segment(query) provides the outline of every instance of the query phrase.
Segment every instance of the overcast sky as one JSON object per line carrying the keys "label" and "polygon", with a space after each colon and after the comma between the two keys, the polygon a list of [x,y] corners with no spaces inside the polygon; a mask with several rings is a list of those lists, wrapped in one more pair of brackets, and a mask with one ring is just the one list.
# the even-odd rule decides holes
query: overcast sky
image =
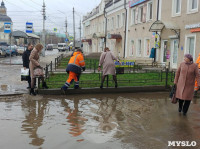
{"label": "overcast sky", "polygon": [[[99,4],[101,0],[45,0],[46,8],[46,14],[47,18],[46,23],[46,29],[53,31],[53,28],[57,28],[59,33],[64,33],[65,31],[65,19],[67,16],[68,24],[68,30],[69,34],[73,34],[73,12],[72,14],[73,7],[75,8],[76,28],[76,34],[80,33],[79,32],[78,27],[79,29],[80,20],[84,14],[85,15],[88,12],[92,11],[92,9],[99,5]],[[14,30],[20,30],[25,31],[25,25],[27,21],[29,22],[33,22],[33,27],[36,32],[41,31],[43,26],[42,23],[43,23],[42,18],[42,10],[43,0],[3,0],[7,9],[7,15],[12,18]]]}

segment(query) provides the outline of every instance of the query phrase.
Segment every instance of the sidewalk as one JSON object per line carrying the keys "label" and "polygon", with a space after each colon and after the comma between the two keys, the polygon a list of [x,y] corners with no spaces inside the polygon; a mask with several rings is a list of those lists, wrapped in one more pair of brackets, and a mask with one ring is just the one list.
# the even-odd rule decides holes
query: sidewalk
{"label": "sidewalk", "polygon": [[[8,95],[21,94],[28,93],[27,87],[28,85],[29,84],[25,81],[21,81],[21,68],[23,68],[22,63],[22,57],[20,56],[16,56],[18,57],[12,57],[12,61],[13,61],[12,65],[10,65],[10,60],[11,59],[7,58],[0,59],[0,71],[1,69],[0,78],[0,96],[3,95]],[[40,56],[40,63],[42,67],[44,67],[52,61],[53,63],[55,62],[55,58],[62,54],[64,54],[59,52],[58,53],[50,55],[46,55],[45,57]],[[71,53],[63,53],[67,55]]]}

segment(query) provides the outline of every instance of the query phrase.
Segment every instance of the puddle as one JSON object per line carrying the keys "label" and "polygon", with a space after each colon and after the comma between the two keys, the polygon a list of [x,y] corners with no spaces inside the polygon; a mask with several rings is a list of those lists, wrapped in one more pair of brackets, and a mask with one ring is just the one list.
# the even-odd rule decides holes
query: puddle
{"label": "puddle", "polygon": [[[36,96],[36,97],[27,95],[11,97],[0,97],[0,129],[1,135],[0,144],[0,148],[45,148],[52,149],[57,148],[62,149],[66,148],[71,149],[124,149],[163,149],[168,148],[168,141],[197,141],[197,148],[199,148],[200,132],[200,106],[198,100],[194,100],[191,106],[187,117],[183,116],[177,112],[177,105],[171,104],[168,98],[168,94],[164,93],[138,93],[136,94],[125,94],[107,95],[101,96],[103,95],[63,96]],[[4,85],[3,88],[7,89]]]}

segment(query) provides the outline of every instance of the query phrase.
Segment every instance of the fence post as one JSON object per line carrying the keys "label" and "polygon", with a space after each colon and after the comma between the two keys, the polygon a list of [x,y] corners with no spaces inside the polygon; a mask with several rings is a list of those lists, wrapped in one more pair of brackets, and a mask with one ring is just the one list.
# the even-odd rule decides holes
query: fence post
{"label": "fence post", "polygon": [[48,65],[46,65],[45,74],[45,79],[46,81],[48,70]]}
{"label": "fence post", "polygon": [[107,89],[109,85],[109,75],[107,75]]}
{"label": "fence post", "polygon": [[55,72],[56,70],[56,57],[55,59]]}
{"label": "fence post", "polygon": [[168,79],[169,69],[167,67],[166,72],[166,78],[165,87],[167,90],[168,86]]}
{"label": "fence post", "polygon": [[52,72],[52,64],[53,66],[52,60],[50,66],[51,74]]}
{"label": "fence post", "polygon": [[96,60],[94,63],[94,74],[96,70]]}

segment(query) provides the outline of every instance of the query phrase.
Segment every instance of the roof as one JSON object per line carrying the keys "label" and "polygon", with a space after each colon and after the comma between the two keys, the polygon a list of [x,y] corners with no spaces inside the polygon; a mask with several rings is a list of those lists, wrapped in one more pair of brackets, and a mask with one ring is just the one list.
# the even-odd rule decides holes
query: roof
{"label": "roof", "polygon": [[27,34],[25,32],[19,31],[13,31],[12,34],[13,37],[18,38],[28,38]]}
{"label": "roof", "polygon": [[180,29],[177,25],[170,22],[163,22],[159,20],[157,21],[155,21],[151,26],[149,30],[149,31],[154,32],[159,31],[157,32],[161,32],[164,27],[168,29],[175,30],[179,30]]}
{"label": "roof", "polygon": [[29,38],[36,39],[40,39],[40,37],[32,33],[26,33],[28,37]]}
{"label": "roof", "polygon": [[11,18],[6,15],[4,15],[0,14],[0,22],[12,22]]}

